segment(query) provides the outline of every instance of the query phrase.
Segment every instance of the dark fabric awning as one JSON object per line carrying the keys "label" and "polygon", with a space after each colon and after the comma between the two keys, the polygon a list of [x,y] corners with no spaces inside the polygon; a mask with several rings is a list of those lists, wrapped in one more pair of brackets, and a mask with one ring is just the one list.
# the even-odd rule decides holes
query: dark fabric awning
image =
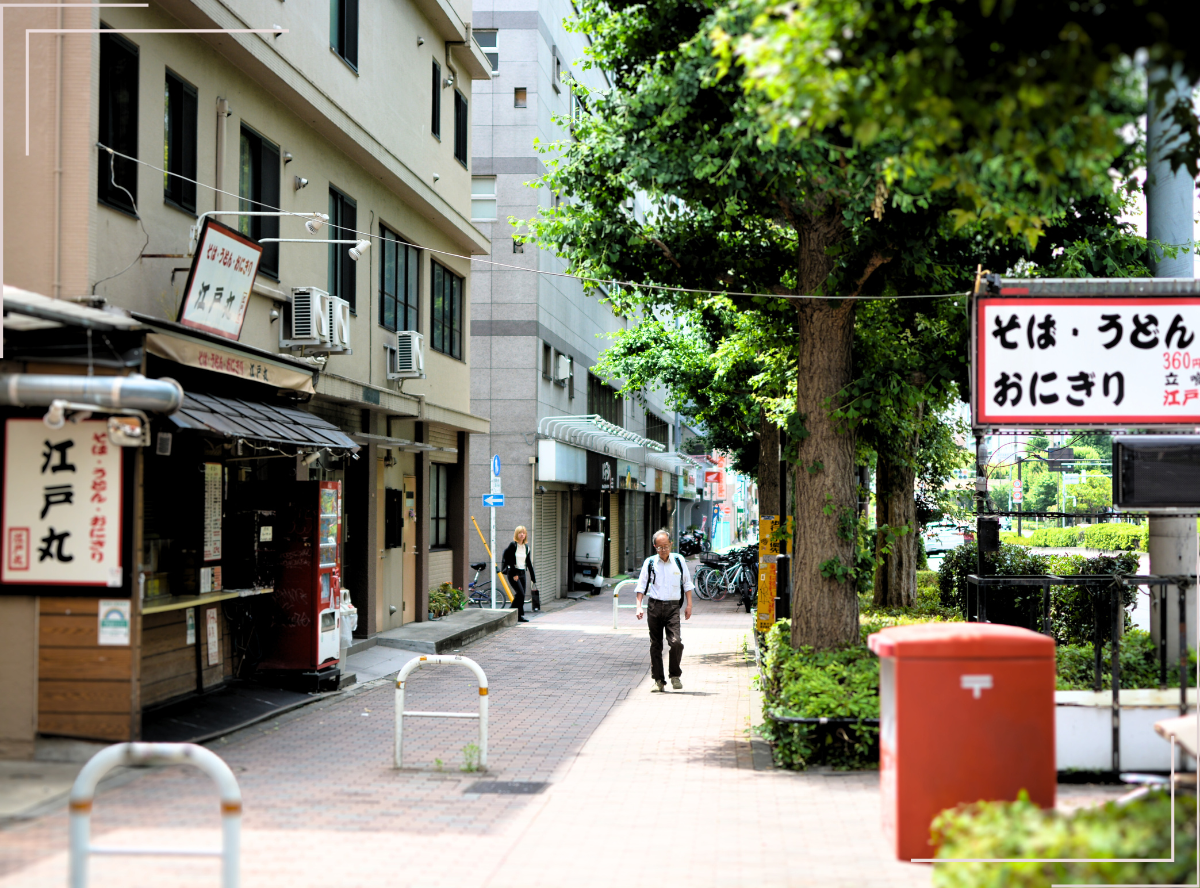
{"label": "dark fabric awning", "polygon": [[266,404],[258,401],[220,397],[194,392],[186,392],[182,408],[167,418],[180,428],[196,430],[278,446],[324,449],[355,452],[361,447],[333,424],[312,414],[290,407]]}

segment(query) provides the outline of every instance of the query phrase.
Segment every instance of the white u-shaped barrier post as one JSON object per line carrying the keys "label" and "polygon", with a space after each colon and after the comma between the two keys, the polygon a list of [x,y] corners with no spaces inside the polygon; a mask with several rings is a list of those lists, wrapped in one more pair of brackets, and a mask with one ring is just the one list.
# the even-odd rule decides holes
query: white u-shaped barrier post
{"label": "white u-shaped barrier post", "polygon": [[[484,770],[487,764],[488,736],[488,684],[486,676],[479,664],[468,658],[456,655],[423,655],[406,663],[397,675],[395,694],[394,768],[402,768],[403,720],[405,716],[414,717],[479,719],[479,767]],[[417,711],[404,711],[405,681],[410,673],[425,664],[448,664],[465,666],[474,672],[479,681],[479,713]]]}
{"label": "white u-shaped barrier post", "polygon": [[[242,807],[240,790],[233,773],[223,760],[212,751],[192,743],[121,743],[105,748],[92,757],[77,776],[69,796],[69,888],[87,888],[89,855],[124,856],[196,856],[221,858],[221,888],[239,888],[240,831]],[[90,819],[96,788],[105,775],[116,767],[157,765],[190,764],[205,772],[218,786],[222,821],[222,845],[220,849],[152,848],[95,846],[90,841]]]}
{"label": "white u-shaped barrier post", "polygon": [[636,584],[638,580],[625,580],[614,586],[613,599],[613,626],[614,630],[618,628],[618,611],[620,607],[632,608],[636,608],[636,604],[632,605],[619,605],[619,591],[622,586],[630,584]]}

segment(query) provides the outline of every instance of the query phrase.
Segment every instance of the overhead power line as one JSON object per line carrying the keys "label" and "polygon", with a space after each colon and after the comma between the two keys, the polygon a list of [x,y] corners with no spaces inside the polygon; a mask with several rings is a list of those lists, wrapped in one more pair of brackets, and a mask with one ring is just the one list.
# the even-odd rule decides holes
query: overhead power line
{"label": "overhead power line", "polygon": [[[619,287],[715,296],[760,297],[774,299],[836,301],[868,301],[912,299],[960,298],[971,295],[967,292],[953,293],[856,296],[785,294],[692,288],[586,276],[531,268],[445,251],[397,238],[388,238],[369,232],[337,227],[372,240],[385,240],[443,256],[489,265],[494,267],[551,277],[566,278],[608,287]],[[141,159],[124,154],[98,142],[97,146],[111,155],[145,166],[157,172],[192,183],[202,188],[287,215],[310,219],[311,214],[279,210],[260,201],[255,201],[176,173],[165,170]]]}

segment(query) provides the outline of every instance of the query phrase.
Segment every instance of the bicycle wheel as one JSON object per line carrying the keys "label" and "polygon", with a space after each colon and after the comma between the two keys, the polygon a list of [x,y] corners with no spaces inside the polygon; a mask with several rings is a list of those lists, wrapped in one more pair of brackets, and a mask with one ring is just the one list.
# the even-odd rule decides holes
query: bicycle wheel
{"label": "bicycle wheel", "polygon": [[696,586],[699,596],[705,600],[712,600],[714,592],[714,581],[717,576],[717,571],[711,567],[705,566],[698,572],[699,582]]}
{"label": "bicycle wheel", "polygon": [[485,582],[477,585],[472,583],[469,592],[469,606],[473,606],[482,608],[491,606],[491,590],[490,583]]}
{"label": "bicycle wheel", "polygon": [[714,585],[713,591],[712,600],[716,601],[720,601],[724,600],[731,590],[730,581],[731,572],[727,569],[720,572],[715,576],[713,581]]}

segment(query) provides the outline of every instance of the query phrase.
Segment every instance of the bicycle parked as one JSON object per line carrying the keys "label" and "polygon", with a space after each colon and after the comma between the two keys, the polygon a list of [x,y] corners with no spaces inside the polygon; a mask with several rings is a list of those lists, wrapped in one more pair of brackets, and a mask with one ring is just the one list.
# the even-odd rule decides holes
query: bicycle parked
{"label": "bicycle parked", "polygon": [[488,569],[488,562],[470,563],[471,568],[475,571],[475,575],[468,585],[468,606],[483,607],[491,608],[491,584],[490,579],[480,580],[480,573]]}

